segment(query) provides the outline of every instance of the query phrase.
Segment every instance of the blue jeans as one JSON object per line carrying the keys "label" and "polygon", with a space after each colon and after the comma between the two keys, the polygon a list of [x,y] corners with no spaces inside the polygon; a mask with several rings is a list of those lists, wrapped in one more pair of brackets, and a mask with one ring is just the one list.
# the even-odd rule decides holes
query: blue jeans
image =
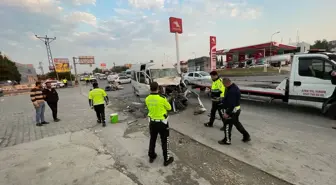
{"label": "blue jeans", "polygon": [[39,107],[35,108],[36,110],[36,123],[41,123],[45,121],[44,117],[45,107],[45,103],[43,103],[45,102],[41,103],[40,102]]}

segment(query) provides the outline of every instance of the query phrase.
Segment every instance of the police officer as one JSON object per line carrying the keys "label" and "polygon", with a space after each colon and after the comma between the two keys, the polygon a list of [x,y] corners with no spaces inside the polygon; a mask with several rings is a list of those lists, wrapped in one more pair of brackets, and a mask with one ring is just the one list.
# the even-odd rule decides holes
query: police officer
{"label": "police officer", "polygon": [[168,146],[169,148],[169,132],[168,115],[167,111],[171,110],[171,105],[164,96],[159,94],[159,86],[157,82],[152,82],[150,85],[151,94],[145,98],[145,102],[148,109],[149,125],[150,135],[149,152],[148,150],[149,162],[152,163],[156,159],[157,155],[155,152],[155,148],[156,140],[159,133],[160,135],[162,148],[164,160],[164,167],[170,164],[174,161],[174,157],[169,156]]}
{"label": "police officer", "polygon": [[[220,117],[223,122],[223,124],[225,120],[221,111],[220,110],[219,104],[221,103],[221,99],[225,98],[224,97],[225,92],[225,88],[222,82],[222,81],[221,77],[220,79],[217,72],[215,71],[213,71],[210,73],[212,81],[211,94],[212,105],[209,122],[205,123],[204,125],[207,127],[213,127],[213,124],[215,119],[216,111],[218,111]],[[221,130],[224,130],[224,127],[222,127]]]}
{"label": "police officer", "polygon": [[94,82],[96,83],[93,83],[93,88],[89,93],[89,103],[90,107],[94,109],[96,113],[97,119],[97,123],[102,123],[103,128],[104,127],[106,126],[105,115],[105,108],[104,104],[105,102],[107,106],[109,101],[106,91],[98,87],[98,83]]}
{"label": "police officer", "polygon": [[241,94],[239,89],[237,85],[231,82],[232,81],[228,78],[223,78],[223,84],[225,85],[227,93],[224,98],[222,102],[222,106],[225,110],[224,117],[226,120],[224,123],[224,134],[225,136],[223,140],[217,142],[220,144],[224,144],[229,145],[231,144],[231,133],[233,125],[236,127],[239,132],[243,135],[243,139],[242,140],[243,142],[247,142],[251,140],[249,134],[242,125],[239,120],[239,116],[241,111],[240,106],[240,102]]}

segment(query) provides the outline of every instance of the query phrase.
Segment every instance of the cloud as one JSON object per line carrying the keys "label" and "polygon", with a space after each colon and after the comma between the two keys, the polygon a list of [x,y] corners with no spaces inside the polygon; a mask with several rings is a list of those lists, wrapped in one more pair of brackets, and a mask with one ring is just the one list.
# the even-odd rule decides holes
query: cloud
{"label": "cloud", "polygon": [[212,30],[217,30],[218,26],[222,24],[222,19],[257,19],[261,14],[259,9],[248,4],[216,0],[195,0],[182,3],[178,0],[134,0],[122,1],[118,6],[110,7],[111,17],[99,17],[99,14],[91,10],[90,13],[84,12],[80,5],[95,5],[97,0],[0,0],[0,20],[2,24],[0,32],[0,49],[21,61],[25,63],[32,63],[42,60],[46,61],[46,51],[43,43],[34,36],[36,34],[40,36],[58,37],[51,45],[52,52],[54,57],[70,57],[84,55],[94,55],[98,61],[107,61],[111,60],[121,63],[154,60],[161,60],[163,53],[175,53],[175,42],[174,35],[169,33],[168,22],[169,15],[183,17],[184,34],[180,35],[181,58],[185,58],[191,50],[196,53],[207,53],[208,45],[208,36],[214,34]]}
{"label": "cloud", "polygon": [[89,13],[85,12],[72,12],[71,14],[65,17],[65,21],[66,20],[72,23],[78,23],[80,22],[88,24],[94,26],[96,26],[97,20],[97,18],[93,15]]}
{"label": "cloud", "polygon": [[72,2],[73,4],[78,6],[82,5],[89,4],[95,5],[96,4],[96,0],[72,0]]}
{"label": "cloud", "polygon": [[160,9],[164,8],[165,0],[128,0],[128,3],[132,6],[136,8],[147,9]]}

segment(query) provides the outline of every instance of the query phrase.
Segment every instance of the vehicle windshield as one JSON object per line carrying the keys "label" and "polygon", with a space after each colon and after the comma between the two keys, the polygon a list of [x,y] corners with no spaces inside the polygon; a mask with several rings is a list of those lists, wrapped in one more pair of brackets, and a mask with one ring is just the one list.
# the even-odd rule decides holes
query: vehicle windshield
{"label": "vehicle windshield", "polygon": [[205,76],[210,76],[210,74],[206,72],[199,72],[200,75]]}
{"label": "vehicle windshield", "polygon": [[151,69],[151,74],[153,79],[161,78],[166,77],[173,77],[178,76],[177,70],[174,68],[168,68],[164,69]]}

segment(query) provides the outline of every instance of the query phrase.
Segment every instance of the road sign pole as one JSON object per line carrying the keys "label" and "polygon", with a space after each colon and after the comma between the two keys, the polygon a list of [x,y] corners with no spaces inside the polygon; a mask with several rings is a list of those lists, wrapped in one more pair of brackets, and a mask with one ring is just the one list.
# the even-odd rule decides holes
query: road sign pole
{"label": "road sign pole", "polygon": [[176,47],[176,52],[177,66],[177,70],[180,75],[181,73],[180,63],[179,50],[179,44],[178,33],[175,33],[175,37]]}

